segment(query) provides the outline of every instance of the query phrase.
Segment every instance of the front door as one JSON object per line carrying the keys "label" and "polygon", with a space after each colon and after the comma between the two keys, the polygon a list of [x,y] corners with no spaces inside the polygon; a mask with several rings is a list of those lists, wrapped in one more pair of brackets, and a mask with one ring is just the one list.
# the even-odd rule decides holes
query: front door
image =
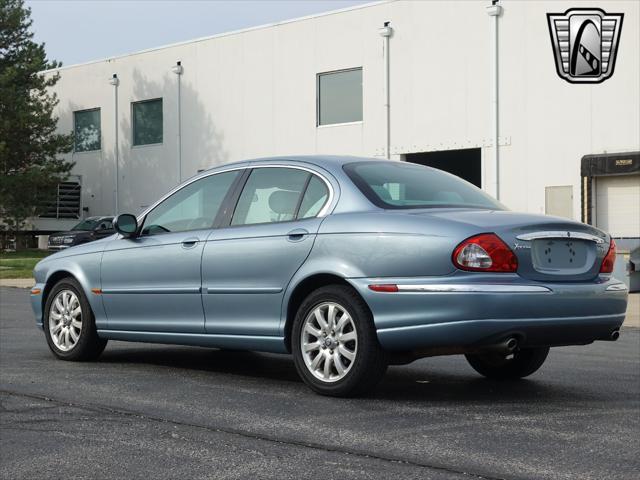
{"label": "front door", "polygon": [[202,268],[203,280],[203,303],[205,311],[207,333],[266,336],[278,336],[283,296],[289,282],[308,256],[323,218],[318,216],[329,198],[328,184],[319,177],[303,169],[279,167],[260,167],[252,170],[241,193],[228,227],[213,230],[204,247]]}
{"label": "front door", "polygon": [[102,292],[110,330],[198,333],[204,333],[204,316],[201,297],[201,259],[205,241],[210,234],[218,212],[232,186],[239,176],[240,171],[230,171],[204,177],[185,186],[157,205],[143,218],[139,236],[132,238],[119,238],[109,243],[104,252],[101,268]]}

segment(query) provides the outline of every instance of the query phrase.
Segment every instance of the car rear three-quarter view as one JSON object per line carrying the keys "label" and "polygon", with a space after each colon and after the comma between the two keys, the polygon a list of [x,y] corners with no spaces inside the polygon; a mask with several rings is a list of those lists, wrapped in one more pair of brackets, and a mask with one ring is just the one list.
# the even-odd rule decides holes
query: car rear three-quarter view
{"label": "car rear three-quarter view", "polygon": [[617,248],[608,234],[586,224],[555,217],[511,212],[478,188],[446,172],[407,163],[362,158],[317,156],[264,159],[233,164],[206,171],[182,184],[138,217],[126,213],[115,218],[116,235],[61,251],[37,264],[31,303],[53,353],[64,360],[96,359],[110,339],[291,353],[300,377],[317,393],[339,396],[361,395],[375,386],[390,364],[407,363],[426,356],[463,354],[478,373],[495,379],[517,379],[534,373],[544,362],[551,346],[585,345],[597,340],[616,340],[626,312],[627,287],[611,275]]}

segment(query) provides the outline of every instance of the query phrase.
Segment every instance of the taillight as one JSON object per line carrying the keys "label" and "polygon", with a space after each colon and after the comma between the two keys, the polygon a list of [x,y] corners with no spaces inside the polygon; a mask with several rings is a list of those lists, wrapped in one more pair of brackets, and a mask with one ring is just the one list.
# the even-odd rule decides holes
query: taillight
{"label": "taillight", "polygon": [[496,235],[492,233],[486,233],[470,237],[457,246],[452,255],[452,260],[455,266],[461,270],[495,272],[516,272],[518,265],[517,259],[515,255],[507,245]]}
{"label": "taillight", "polygon": [[609,249],[601,264],[600,273],[612,273],[613,271],[616,255],[616,244],[613,238],[611,238]]}

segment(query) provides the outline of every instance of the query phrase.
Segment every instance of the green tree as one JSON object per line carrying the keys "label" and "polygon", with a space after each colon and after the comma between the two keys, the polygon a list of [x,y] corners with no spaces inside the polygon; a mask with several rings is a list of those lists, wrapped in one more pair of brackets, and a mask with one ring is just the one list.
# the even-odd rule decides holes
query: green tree
{"label": "green tree", "polygon": [[23,0],[0,0],[0,229],[15,231],[23,229],[28,218],[38,215],[55,194],[57,184],[66,178],[73,165],[59,156],[72,149],[72,134],[56,134],[57,117],[52,114],[58,102],[56,95],[49,90],[58,82],[59,74],[42,74],[44,70],[57,68],[62,64],[47,59],[44,46],[33,41],[31,10],[25,7]]}

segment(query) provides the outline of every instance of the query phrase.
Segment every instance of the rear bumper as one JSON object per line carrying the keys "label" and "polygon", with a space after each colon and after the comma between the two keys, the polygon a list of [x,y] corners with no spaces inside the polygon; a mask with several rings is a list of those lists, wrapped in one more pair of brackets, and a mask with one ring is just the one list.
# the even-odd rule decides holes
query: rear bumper
{"label": "rear bumper", "polygon": [[378,330],[378,336],[381,344],[385,349],[400,351],[447,347],[477,347],[496,344],[509,337],[517,337],[520,346],[529,347],[542,346],[579,345],[591,343],[596,340],[610,340],[612,332],[619,329],[624,319],[624,314],[616,315],[585,317],[572,317],[509,319],[492,319],[457,321],[444,323],[391,328]]}
{"label": "rear bumper", "polygon": [[[619,329],[625,318],[628,292],[617,279],[602,278],[591,283],[571,284],[530,282],[516,275],[484,275],[456,274],[447,277],[350,279],[351,284],[360,292],[372,311],[380,343],[385,349],[399,351],[446,347],[474,347],[493,344],[515,335],[522,346],[578,345],[611,338],[612,331]],[[397,284],[400,291],[388,293],[370,291],[368,284]]]}

